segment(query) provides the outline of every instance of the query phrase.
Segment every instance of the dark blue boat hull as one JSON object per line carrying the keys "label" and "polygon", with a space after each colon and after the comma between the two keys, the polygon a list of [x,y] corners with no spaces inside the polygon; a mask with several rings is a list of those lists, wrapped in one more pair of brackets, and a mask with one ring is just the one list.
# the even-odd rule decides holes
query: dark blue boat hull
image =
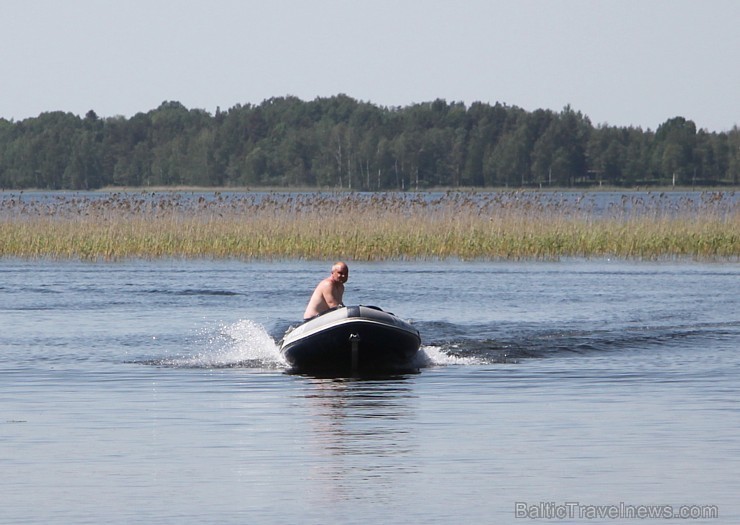
{"label": "dark blue boat hull", "polygon": [[418,368],[415,363],[421,343],[419,332],[408,323],[375,307],[353,306],[311,320],[296,328],[294,332],[286,334],[281,346],[281,353],[294,372],[348,372],[353,374],[366,372],[405,371]]}

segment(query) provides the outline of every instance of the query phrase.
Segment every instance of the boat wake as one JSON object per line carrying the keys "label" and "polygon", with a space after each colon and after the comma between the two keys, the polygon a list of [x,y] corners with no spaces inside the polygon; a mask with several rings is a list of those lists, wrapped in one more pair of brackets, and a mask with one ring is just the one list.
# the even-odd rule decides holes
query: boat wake
{"label": "boat wake", "polygon": [[215,331],[211,328],[202,330],[197,337],[197,345],[200,350],[192,355],[150,361],[146,364],[177,368],[239,368],[282,369],[287,365],[280,354],[278,344],[262,325],[251,320],[241,320],[234,323],[221,325]]}
{"label": "boat wake", "polygon": [[427,345],[422,345],[415,364],[419,368],[439,366],[462,365],[475,365],[484,364],[485,360],[477,356],[468,356],[456,354],[454,347],[445,348],[441,346]]}
{"label": "boat wake", "polygon": [[[204,329],[196,335],[198,352],[190,355],[144,361],[144,364],[177,368],[246,368],[276,370],[285,370],[289,368],[279,349],[279,341],[261,324],[252,320],[244,319],[233,323],[220,325],[216,329],[210,328]],[[422,345],[413,366],[419,368],[454,365],[472,365],[485,363],[485,359],[475,356],[460,355],[455,348],[446,348],[434,345]]]}
{"label": "boat wake", "polygon": [[529,359],[539,359],[601,354],[612,352],[634,352],[639,353],[657,351],[667,348],[700,348],[706,344],[721,345],[726,341],[734,341],[740,330],[740,322],[694,323],[649,324],[612,326],[595,323],[590,326],[581,324],[577,327],[528,325],[496,325],[462,326],[439,324],[430,324],[422,329],[431,345],[426,347],[428,353],[433,352],[441,364],[513,364]]}
{"label": "boat wake", "polygon": [[[736,337],[739,326],[735,323],[717,325],[645,327],[616,330],[599,328],[572,330],[558,330],[516,327],[498,328],[499,334],[488,333],[481,328],[466,331],[465,327],[427,326],[422,328],[422,336],[427,335],[413,364],[414,368],[420,369],[444,366],[468,366],[513,363],[532,358],[539,359],[565,355],[599,353],[614,351],[646,350],[651,347],[660,348],[669,343],[674,346],[680,341],[693,346],[705,338],[719,340],[729,337]],[[290,368],[279,351],[279,335],[271,335],[264,325],[246,318],[236,322],[203,329],[195,336],[196,342],[187,345],[199,348],[194,354],[145,361],[141,363],[159,366],[181,368],[245,368],[282,371]],[[476,332],[476,337],[463,336],[467,332]]]}
{"label": "boat wake", "polygon": [[[699,325],[623,327],[619,328],[585,327],[575,330],[527,327],[499,327],[491,333],[480,327],[473,331],[459,326],[426,326],[421,329],[424,341],[413,363],[413,368],[420,369],[444,366],[468,366],[515,363],[530,359],[554,358],[560,356],[610,352],[641,351],[679,345],[699,346],[708,339],[716,343],[737,336],[740,326],[737,322]],[[188,345],[197,347],[197,353],[172,357],[148,360],[140,363],[158,366],[178,368],[245,368],[282,371],[290,368],[280,352],[279,340],[283,332],[272,334],[260,323],[247,319],[202,329]],[[474,331],[477,337],[462,335]]]}

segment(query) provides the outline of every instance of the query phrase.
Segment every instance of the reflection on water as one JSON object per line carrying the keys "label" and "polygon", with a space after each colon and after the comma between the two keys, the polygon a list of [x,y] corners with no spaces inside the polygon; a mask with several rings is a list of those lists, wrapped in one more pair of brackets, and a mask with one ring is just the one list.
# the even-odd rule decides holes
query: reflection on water
{"label": "reflection on water", "polygon": [[358,494],[379,502],[392,497],[388,481],[419,471],[414,456],[417,446],[414,436],[417,397],[406,378],[399,378],[392,380],[346,380],[310,379],[304,395],[308,430],[304,444],[316,459],[307,473],[312,485],[321,488],[319,497],[331,501],[347,501],[358,497],[357,484],[365,488]]}

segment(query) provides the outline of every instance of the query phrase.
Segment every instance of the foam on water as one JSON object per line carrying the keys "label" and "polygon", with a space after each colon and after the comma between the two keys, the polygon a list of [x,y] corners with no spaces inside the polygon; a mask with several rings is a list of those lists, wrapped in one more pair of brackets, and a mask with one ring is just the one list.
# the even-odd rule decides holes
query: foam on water
{"label": "foam on water", "polygon": [[226,357],[241,365],[254,364],[260,367],[271,368],[282,367],[286,364],[279,351],[279,345],[269,334],[263,325],[251,320],[247,319],[222,327],[222,333],[231,339],[224,349]]}
{"label": "foam on water", "polygon": [[233,323],[220,326],[215,334],[210,331],[205,335],[207,339],[202,350],[193,356],[181,358],[169,363],[174,366],[201,368],[219,368],[240,367],[273,369],[282,368],[287,365],[280,354],[278,344],[269,334],[263,325],[248,319]]}
{"label": "foam on water", "polygon": [[416,364],[419,368],[434,366],[461,365],[473,365],[484,364],[483,360],[477,357],[469,356],[458,356],[444,351],[442,347],[438,346],[421,346],[420,352],[417,357]]}

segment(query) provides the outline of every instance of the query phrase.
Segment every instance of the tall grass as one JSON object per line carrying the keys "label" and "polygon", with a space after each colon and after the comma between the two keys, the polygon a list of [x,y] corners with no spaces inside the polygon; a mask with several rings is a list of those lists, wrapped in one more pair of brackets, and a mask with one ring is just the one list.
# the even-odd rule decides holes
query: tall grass
{"label": "tall grass", "polygon": [[172,257],[193,258],[398,260],[407,259],[557,259],[563,257],[606,257],[652,259],[672,257],[737,260],[740,255],[740,211],[733,197],[720,193],[703,194],[700,200],[673,201],[654,193],[646,197],[628,197],[604,210],[596,210],[586,195],[573,199],[535,192],[495,193],[452,193],[434,197],[422,194],[365,194],[345,193],[192,195],[182,194],[118,193],[102,197],[59,196],[45,200],[5,194],[0,201],[0,257],[106,260]]}

